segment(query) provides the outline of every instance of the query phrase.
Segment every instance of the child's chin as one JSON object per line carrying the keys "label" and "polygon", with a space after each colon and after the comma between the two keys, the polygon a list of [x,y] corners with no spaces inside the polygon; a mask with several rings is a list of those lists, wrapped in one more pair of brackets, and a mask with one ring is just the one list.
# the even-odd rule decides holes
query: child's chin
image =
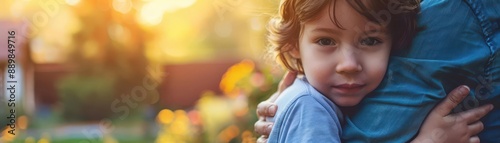
{"label": "child's chin", "polygon": [[359,102],[362,100],[354,100],[350,99],[352,100],[347,100],[336,102],[335,102],[337,106],[346,107],[351,107],[356,105],[360,103]]}
{"label": "child's chin", "polygon": [[341,104],[343,105],[339,105],[337,106],[344,107],[353,107],[358,104]]}

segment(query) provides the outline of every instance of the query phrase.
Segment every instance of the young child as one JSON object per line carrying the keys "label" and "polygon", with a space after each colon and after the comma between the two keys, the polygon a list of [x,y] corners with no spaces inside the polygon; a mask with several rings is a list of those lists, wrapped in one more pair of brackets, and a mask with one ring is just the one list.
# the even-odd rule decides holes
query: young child
{"label": "young child", "polygon": [[415,0],[284,0],[281,5],[279,17],[272,19],[269,27],[271,48],[277,55],[278,61],[291,71],[297,72],[304,75],[304,77],[296,79],[292,86],[283,91],[276,102],[278,109],[275,117],[266,119],[275,123],[268,140],[270,142],[340,142],[342,114],[337,106],[353,106],[359,103],[365,96],[379,85],[386,71],[390,52],[397,49],[407,47],[416,31],[416,15],[418,11],[419,2]]}

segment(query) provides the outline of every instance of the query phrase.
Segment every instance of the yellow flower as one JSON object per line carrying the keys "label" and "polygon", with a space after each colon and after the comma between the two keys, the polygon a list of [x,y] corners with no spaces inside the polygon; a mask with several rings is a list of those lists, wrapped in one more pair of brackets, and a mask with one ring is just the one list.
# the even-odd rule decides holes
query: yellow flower
{"label": "yellow flower", "polygon": [[157,116],[157,121],[162,124],[170,124],[174,119],[174,114],[171,110],[167,109],[164,109],[160,111]]}
{"label": "yellow flower", "polygon": [[224,93],[227,96],[234,98],[235,94],[231,94],[235,89],[237,82],[244,78],[245,77],[251,74],[251,73],[254,69],[255,65],[253,61],[249,60],[244,60],[230,67],[223,76],[220,83],[220,88]]}

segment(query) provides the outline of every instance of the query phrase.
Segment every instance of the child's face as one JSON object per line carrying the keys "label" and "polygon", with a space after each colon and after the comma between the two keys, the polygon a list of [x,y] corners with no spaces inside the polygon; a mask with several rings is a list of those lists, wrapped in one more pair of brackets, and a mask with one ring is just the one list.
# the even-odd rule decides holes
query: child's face
{"label": "child's face", "polygon": [[377,24],[371,22],[355,10],[344,0],[337,0],[335,10],[336,18],[340,24],[344,29],[339,28],[332,21],[330,16],[333,16],[328,12],[333,12],[334,8],[325,6],[317,15],[317,17],[303,24],[302,31],[299,42],[299,51],[295,50],[291,53],[294,58],[301,58],[305,75],[312,86],[340,106],[352,106],[358,104],[362,99],[366,95],[377,87],[385,74],[391,47],[392,40],[385,28]]}

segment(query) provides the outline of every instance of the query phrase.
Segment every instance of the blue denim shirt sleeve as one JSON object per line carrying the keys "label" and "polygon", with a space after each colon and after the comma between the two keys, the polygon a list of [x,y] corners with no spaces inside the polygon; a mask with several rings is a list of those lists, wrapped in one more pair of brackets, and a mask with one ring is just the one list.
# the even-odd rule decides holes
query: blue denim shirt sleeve
{"label": "blue denim shirt sleeve", "polygon": [[412,139],[417,133],[426,116],[432,109],[439,102],[454,88],[463,84],[468,85],[471,89],[471,94],[453,111],[458,112],[473,108],[488,103],[495,103],[495,109],[482,119],[486,129],[480,134],[481,142],[498,142],[500,138],[500,63],[499,55],[500,39],[499,25],[500,21],[500,1],[496,0],[424,0],[421,4],[421,12],[418,23],[425,29],[417,34],[410,49],[397,53],[392,54],[387,72],[384,79],[377,89],[369,95],[357,106],[357,110],[346,117],[346,124],[343,129],[342,140],[348,142],[406,142]]}

